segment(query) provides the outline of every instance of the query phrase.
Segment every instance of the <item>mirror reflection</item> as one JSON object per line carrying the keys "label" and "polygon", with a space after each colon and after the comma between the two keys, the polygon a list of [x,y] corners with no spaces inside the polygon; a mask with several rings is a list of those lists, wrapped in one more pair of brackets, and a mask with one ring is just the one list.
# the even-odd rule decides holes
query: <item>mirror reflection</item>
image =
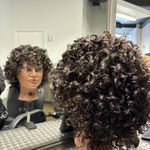
{"label": "mirror reflection", "polygon": [[[56,77],[55,67],[61,58],[61,56],[72,44],[74,40],[80,37],[89,35],[90,34],[101,34],[108,29],[108,3],[110,0],[44,0],[0,0],[0,17],[3,21],[1,23],[0,33],[1,37],[0,42],[1,55],[0,64],[5,73],[6,79],[1,92],[1,98],[4,105],[2,108],[3,112],[3,119],[7,118],[9,124],[11,123],[13,118],[17,118],[16,122],[11,125],[10,129],[21,126],[23,125],[19,123],[17,116],[20,116],[20,119],[24,121],[24,125],[30,130],[36,128],[37,134],[33,132],[26,132],[26,128],[18,129],[19,133],[14,130],[10,130],[8,132],[13,135],[16,134],[15,140],[17,141],[17,145],[11,142],[13,138],[4,132],[3,135],[9,139],[0,145],[2,145],[2,149],[19,149],[17,146],[21,146],[20,149],[27,148],[30,149],[36,149],[47,146],[52,150],[55,146],[51,143],[60,143],[60,138],[64,143],[58,148],[61,150],[74,147],[74,143],[72,137],[72,126],[68,127],[64,130],[65,120],[67,118],[67,114],[64,115],[56,106],[53,100],[54,98],[54,86],[53,82]],[[116,20],[116,36],[124,36],[135,43],[138,43],[144,54],[150,52],[149,33],[149,11],[139,11],[141,14],[133,17],[139,17],[142,13],[145,14],[135,21],[130,21],[117,15],[122,12],[122,1],[120,0],[117,1]],[[18,57],[22,60],[18,65],[14,64],[18,59],[14,54],[11,59],[12,60],[7,67],[8,59],[13,49],[17,48],[21,49],[19,45],[24,45],[26,50],[30,49],[25,57]],[[40,51],[46,49],[50,62],[46,64],[40,61],[40,57],[43,61]],[[66,139],[64,134],[60,134],[60,131],[71,131],[71,137]],[[21,78],[28,79],[24,76],[32,76],[32,80],[28,85],[28,80],[24,81]],[[32,54],[32,47],[36,46],[36,52]],[[126,10],[130,9],[130,3],[127,6]],[[45,74],[45,67],[49,66],[49,67]],[[29,141],[30,138],[30,142],[26,145],[25,141]],[[38,113],[38,115],[33,117],[34,113]],[[8,119],[7,110],[10,115]],[[1,78],[4,84],[4,77]],[[61,121],[56,119],[61,117]],[[44,138],[39,139],[39,135]],[[14,67],[18,70],[13,71]],[[19,49],[17,56],[21,51]],[[132,14],[136,14],[136,12],[132,12]],[[24,142],[24,146],[20,144]],[[118,5],[120,5],[121,9],[120,10]],[[18,83],[15,82],[16,78]],[[10,131],[14,131],[13,134]],[[40,124],[36,123],[43,122]],[[4,122],[2,122],[3,127]]]}
{"label": "mirror reflection", "polygon": [[[2,58],[0,63],[3,69],[6,61],[12,49],[21,45],[25,45],[29,44],[33,46],[38,46],[41,48],[47,49],[49,57],[55,67],[57,63],[61,57],[61,55],[73,41],[75,39],[84,35],[95,33],[102,33],[106,28],[106,14],[107,4],[106,0],[102,1],[97,1],[97,2],[90,0],[64,0],[60,1],[56,0],[45,0],[44,2],[41,0],[34,1],[36,0],[15,0],[13,1],[9,0],[4,1],[0,1],[1,13],[0,12],[1,17],[6,16],[2,24],[1,23],[2,28],[0,30],[2,38],[2,43],[0,47],[2,50]],[[49,80],[44,87],[45,93],[45,103],[47,103],[49,109],[49,102],[52,102],[53,97],[53,93],[49,89],[51,86],[52,79]],[[4,98],[4,104],[8,103],[7,102],[7,95],[9,91],[9,85],[6,80],[6,89],[2,94],[2,98]],[[44,105],[44,111],[47,111],[47,106]],[[51,110],[53,111],[53,107],[51,107]],[[51,75],[48,76],[51,78]]]}
{"label": "mirror reflection", "polygon": [[[48,81],[48,75],[52,68],[52,64],[47,54],[47,51],[36,46],[33,47],[29,45],[22,45],[12,50],[11,53],[6,62],[4,70],[5,72],[5,77],[7,81],[8,81],[10,85],[8,94],[7,99],[7,109],[9,116],[10,117],[15,118],[21,114],[26,113],[24,112],[29,112],[35,109],[43,109],[44,105],[44,98],[45,92],[43,88],[44,84]],[[36,123],[42,122],[46,120],[43,116],[36,113],[36,114],[31,115],[31,121],[35,122]],[[30,122],[30,120],[27,121]]]}

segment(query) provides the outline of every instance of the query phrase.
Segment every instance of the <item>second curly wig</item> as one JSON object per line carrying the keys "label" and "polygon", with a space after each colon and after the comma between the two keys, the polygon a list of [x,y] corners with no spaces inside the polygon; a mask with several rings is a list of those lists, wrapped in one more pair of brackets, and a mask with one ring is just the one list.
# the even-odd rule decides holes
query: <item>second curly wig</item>
{"label": "second curly wig", "polygon": [[35,66],[41,65],[43,66],[43,70],[44,74],[43,73],[43,78],[42,82],[40,86],[45,84],[46,81],[48,81],[48,74],[51,70],[52,66],[52,63],[47,54],[47,50],[45,49],[40,48],[37,46],[26,45],[22,45],[12,50],[9,57],[8,58],[5,65],[5,68],[4,68],[6,80],[8,80],[11,85],[17,87],[19,87],[19,83],[17,78],[17,74],[20,70],[24,62],[25,62],[29,65],[37,65]]}
{"label": "second curly wig", "polygon": [[76,132],[76,136],[81,136],[85,139],[90,139],[88,146],[88,150],[99,150],[103,149],[110,150],[116,147],[123,148],[125,146],[126,148],[139,145],[139,140],[137,134],[143,132],[149,119],[150,105],[148,94],[150,83],[150,78],[146,71],[146,66],[144,63],[143,58],[137,46],[129,42],[122,38],[116,38],[111,36],[108,32],[104,32],[101,36],[97,35],[92,35],[75,40],[69,49],[63,54],[61,59],[57,66],[58,75],[55,84],[55,100],[59,107],[69,114],[68,120],[70,121]]}

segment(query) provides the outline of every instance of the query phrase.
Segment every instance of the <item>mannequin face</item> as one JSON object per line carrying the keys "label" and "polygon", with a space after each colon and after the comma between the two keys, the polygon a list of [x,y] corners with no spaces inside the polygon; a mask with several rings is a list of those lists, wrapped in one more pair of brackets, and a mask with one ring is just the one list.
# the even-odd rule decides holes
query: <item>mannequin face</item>
{"label": "mannequin face", "polygon": [[32,90],[37,89],[40,84],[41,84],[43,77],[43,66],[29,65],[27,63],[23,63],[23,65],[20,71],[18,72],[17,77],[20,84],[20,88],[22,88]]}

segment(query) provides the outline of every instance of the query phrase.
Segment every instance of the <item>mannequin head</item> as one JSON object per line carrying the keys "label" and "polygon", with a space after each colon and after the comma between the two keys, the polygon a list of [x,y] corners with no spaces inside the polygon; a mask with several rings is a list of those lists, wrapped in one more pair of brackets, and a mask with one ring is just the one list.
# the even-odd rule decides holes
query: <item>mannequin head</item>
{"label": "mannequin head", "polygon": [[78,147],[81,147],[86,150],[88,149],[97,150],[110,150],[116,147],[124,148],[123,146],[127,147],[138,146],[139,142],[137,134],[142,132],[144,127],[149,119],[150,105],[148,94],[150,83],[150,78],[146,71],[147,67],[144,62],[139,50],[137,46],[121,38],[112,37],[108,32],[105,32],[101,35],[92,35],[75,40],[68,50],[63,54],[61,59],[57,66],[57,70],[58,74],[55,83],[55,100],[57,103],[59,108],[63,108],[64,111],[68,113],[69,118],[68,119],[75,130],[75,141]]}
{"label": "mannequin head", "polygon": [[33,47],[29,45],[22,45],[12,50],[9,56],[4,69],[6,78],[12,86],[19,88],[20,92],[22,90],[28,92],[37,91],[38,88],[43,85],[48,81],[48,75],[52,67],[52,64],[47,54],[47,50],[37,47],[38,46]]}
{"label": "mannequin head", "polygon": [[35,68],[35,70],[37,70],[41,69],[40,72],[43,72],[43,77],[41,83],[38,85],[40,86],[44,84],[48,79],[48,74],[50,71],[52,67],[52,63],[47,54],[47,50],[40,48],[36,46],[33,47],[29,45],[22,45],[12,50],[9,57],[8,58],[6,62],[4,70],[5,72],[5,76],[6,78],[12,86],[20,86],[18,78],[18,73],[22,72],[20,71],[24,71],[31,72],[28,70]]}
{"label": "mannequin head", "polygon": [[30,88],[31,90],[33,89],[37,89],[40,85],[42,83],[43,75],[43,65],[38,65],[40,66],[34,65],[28,65],[27,62],[24,62],[21,69],[20,70],[17,74],[17,78],[19,82],[20,87],[23,87],[27,89]]}

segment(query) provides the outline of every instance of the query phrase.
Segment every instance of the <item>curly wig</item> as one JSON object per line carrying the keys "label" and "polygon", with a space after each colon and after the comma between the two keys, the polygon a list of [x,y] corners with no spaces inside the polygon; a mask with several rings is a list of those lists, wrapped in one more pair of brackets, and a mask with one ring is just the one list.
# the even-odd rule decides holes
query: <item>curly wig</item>
{"label": "curly wig", "polygon": [[25,62],[29,65],[34,65],[38,66],[42,65],[43,67],[43,78],[42,82],[40,86],[44,85],[48,80],[48,75],[51,70],[52,66],[52,63],[47,54],[47,50],[45,49],[40,48],[37,46],[32,47],[31,45],[22,45],[12,50],[9,57],[8,58],[5,65],[5,68],[4,68],[6,80],[8,80],[11,85],[17,87],[19,87],[19,82],[17,78],[17,74],[20,70],[24,62]]}
{"label": "curly wig", "polygon": [[101,35],[92,35],[75,40],[68,50],[62,55],[62,59],[58,62],[57,68],[58,74],[55,83],[55,100],[58,106],[59,107],[69,114],[69,120],[74,128],[76,136],[83,136],[83,143],[85,139],[90,139],[88,146],[88,150],[109,150],[117,148],[125,149],[133,146],[137,147],[139,143],[138,134],[143,132],[147,127],[147,121],[149,120],[150,104],[148,94],[150,83],[150,76],[146,72],[146,66],[144,63],[141,53],[136,45],[121,38],[112,37],[109,32],[105,32]]}

